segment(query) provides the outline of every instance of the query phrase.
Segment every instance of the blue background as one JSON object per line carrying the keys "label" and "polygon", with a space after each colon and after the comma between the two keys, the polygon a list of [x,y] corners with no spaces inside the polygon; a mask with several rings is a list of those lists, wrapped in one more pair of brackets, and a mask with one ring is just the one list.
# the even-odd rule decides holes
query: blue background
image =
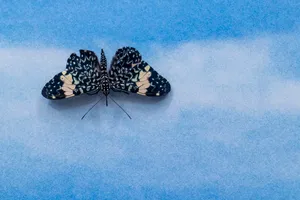
{"label": "blue background", "polygon": [[[300,88],[299,75],[300,45],[298,41],[300,9],[298,1],[236,1],[122,1],[13,1],[1,2],[0,33],[1,88],[0,93],[1,118],[0,125],[0,199],[298,199],[300,195],[300,113],[299,94]],[[43,85],[55,74],[64,69],[68,56],[82,48],[94,50],[99,54],[100,48],[104,48],[109,61],[115,50],[124,45],[132,45],[139,49],[146,61],[171,82],[172,91],[166,98],[154,99],[135,95],[111,94],[134,118],[130,121],[119,108],[111,102],[105,107],[104,100],[81,122],[80,117],[100,97],[96,96],[83,96],[51,103],[40,95]]]}

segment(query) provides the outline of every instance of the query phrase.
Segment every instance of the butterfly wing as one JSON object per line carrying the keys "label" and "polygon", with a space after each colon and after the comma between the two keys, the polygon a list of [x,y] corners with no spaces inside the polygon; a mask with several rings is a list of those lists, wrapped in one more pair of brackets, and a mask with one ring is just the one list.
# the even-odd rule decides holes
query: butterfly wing
{"label": "butterfly wing", "polygon": [[119,92],[129,92],[136,93],[141,95],[150,96],[161,96],[166,94],[170,92],[171,88],[170,83],[146,62],[142,61],[142,57],[136,49],[132,47],[124,47],[117,50],[112,60],[109,72],[110,79],[111,85],[112,90]]}
{"label": "butterfly wing", "polygon": [[100,81],[99,64],[98,59],[94,52],[86,50],[80,50],[80,56],[78,56],[74,53],[71,54],[67,61],[66,69],[63,71],[55,75],[49,82],[45,84],[44,88],[42,90],[42,94],[45,98],[50,99],[61,99],[68,98],[79,95],[84,93],[91,94],[96,94],[100,89]]}

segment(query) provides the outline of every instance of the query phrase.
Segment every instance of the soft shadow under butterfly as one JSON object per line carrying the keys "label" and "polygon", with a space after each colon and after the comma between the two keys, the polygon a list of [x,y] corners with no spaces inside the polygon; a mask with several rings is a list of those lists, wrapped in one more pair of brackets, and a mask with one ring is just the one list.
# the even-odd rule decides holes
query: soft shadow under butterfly
{"label": "soft shadow under butterfly", "polygon": [[[81,56],[78,56],[74,53],[71,54],[67,61],[66,69],[56,75],[47,83],[45,85],[41,93],[45,98],[53,100],[68,98],[82,94],[94,95],[101,91],[102,91],[106,98],[106,106],[108,105],[107,98],[108,97],[125,112],[131,120],[131,118],[125,110],[114,100],[109,95],[111,89],[115,92],[135,93],[146,96],[162,96],[170,92],[171,88],[170,83],[150,66],[147,62],[143,61],[140,53],[134,47],[124,47],[117,50],[111,62],[110,68],[107,73],[107,61],[103,50],[101,50],[100,64],[97,57],[93,51],[85,50],[79,50]],[[101,99],[100,99],[83,115],[82,120],[85,116]]]}

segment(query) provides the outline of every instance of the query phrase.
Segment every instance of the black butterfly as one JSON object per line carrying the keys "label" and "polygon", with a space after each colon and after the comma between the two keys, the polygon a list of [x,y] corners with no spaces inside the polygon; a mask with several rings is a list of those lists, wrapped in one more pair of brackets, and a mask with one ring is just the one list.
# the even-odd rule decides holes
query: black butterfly
{"label": "black butterfly", "polygon": [[107,97],[112,89],[115,92],[135,93],[147,96],[161,96],[167,94],[171,89],[170,83],[153,69],[148,63],[142,60],[142,57],[136,49],[132,47],[124,47],[117,50],[112,60],[109,71],[107,73],[107,61],[103,50],[101,50],[100,64],[97,57],[93,51],[85,50],[80,50],[80,56],[78,56],[74,53],[71,54],[67,61],[66,69],[53,77],[44,87],[41,92],[44,97],[48,99],[54,100],[68,98],[85,93],[91,95],[97,94],[101,90],[106,97],[106,106],[107,104]]}

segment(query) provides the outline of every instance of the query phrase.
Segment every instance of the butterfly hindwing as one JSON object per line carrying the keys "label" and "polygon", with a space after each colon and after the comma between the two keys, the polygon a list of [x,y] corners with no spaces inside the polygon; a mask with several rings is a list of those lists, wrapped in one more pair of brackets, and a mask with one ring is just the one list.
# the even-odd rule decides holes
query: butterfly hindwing
{"label": "butterfly hindwing", "polygon": [[146,62],[142,61],[142,57],[136,49],[132,47],[124,47],[119,49],[118,49],[113,58],[109,72],[110,76],[111,86],[114,91],[129,92],[136,93],[141,95],[150,96],[161,96],[167,94],[171,89],[170,83],[155,70]]}
{"label": "butterfly hindwing", "polygon": [[152,96],[161,96],[167,94],[171,89],[169,82],[156,71],[146,62],[142,61],[141,63],[133,67],[132,72],[134,75],[132,80],[131,78],[129,82],[130,82],[134,83],[137,87],[131,89],[131,92],[136,92],[141,95]]}
{"label": "butterfly hindwing", "polygon": [[94,52],[86,50],[80,50],[80,56],[78,56],[74,53],[71,54],[67,61],[66,69],[63,71],[55,75],[44,87],[42,91],[43,96],[49,99],[60,99],[67,98],[79,95],[84,93],[91,94],[97,93],[100,89],[100,83],[99,64],[98,59]]}

